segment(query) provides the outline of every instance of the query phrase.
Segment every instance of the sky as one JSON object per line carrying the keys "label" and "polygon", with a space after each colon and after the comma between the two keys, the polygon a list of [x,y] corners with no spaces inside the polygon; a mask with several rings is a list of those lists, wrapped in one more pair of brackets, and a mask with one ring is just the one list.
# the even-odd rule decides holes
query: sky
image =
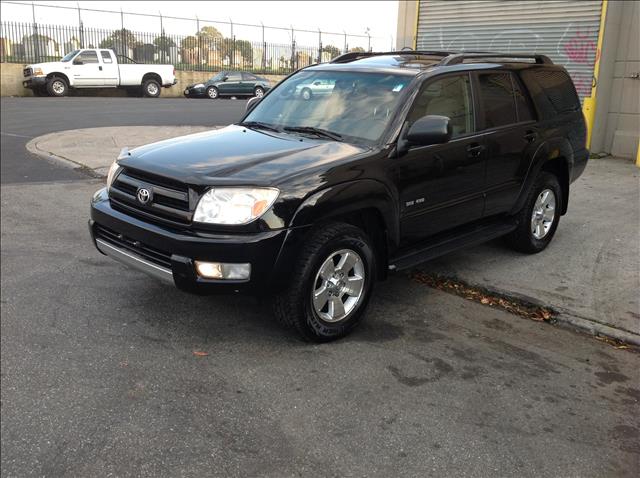
{"label": "sky", "polygon": [[[395,43],[397,20],[398,0],[383,1],[180,1],[35,1],[36,23],[78,25],[78,10],[56,9],[42,5],[57,5],[77,8],[77,3],[82,8],[152,14],[156,15],[161,12],[163,16],[188,17],[193,21],[163,18],[163,26],[167,34],[193,34],[196,29],[196,15],[201,19],[200,26],[213,25],[225,36],[230,36],[230,25],[205,22],[210,21],[234,22],[233,32],[237,39],[261,41],[263,29],[238,25],[240,23],[282,27],[306,29],[315,32],[319,29],[339,34],[322,34],[322,44],[332,44],[342,49],[345,42],[343,32],[364,36],[364,38],[348,37],[348,48],[356,46],[368,47],[366,33],[368,28],[372,49],[390,49]],[[85,27],[116,29],[120,28],[121,17],[119,13],[105,13],[82,11],[81,16]],[[19,6],[2,0],[0,15],[2,21],[32,22],[31,1]],[[151,32],[160,31],[160,18],[135,16],[124,14],[124,27],[133,31]],[[285,30],[265,29],[265,41],[273,43],[291,43],[291,31]],[[318,44],[318,33],[294,32],[294,38],[299,45],[314,46]]]}

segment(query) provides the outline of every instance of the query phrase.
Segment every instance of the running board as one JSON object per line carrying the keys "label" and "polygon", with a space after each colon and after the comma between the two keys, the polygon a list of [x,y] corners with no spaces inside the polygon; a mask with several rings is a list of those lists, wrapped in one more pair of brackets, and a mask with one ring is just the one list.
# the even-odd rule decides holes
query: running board
{"label": "running board", "polygon": [[405,252],[389,261],[389,270],[402,270],[410,268],[416,265],[463,248],[477,245],[486,242],[504,235],[514,230],[518,225],[514,222],[502,222],[478,226],[472,230],[453,236],[449,236],[436,241],[423,248],[415,248]]}

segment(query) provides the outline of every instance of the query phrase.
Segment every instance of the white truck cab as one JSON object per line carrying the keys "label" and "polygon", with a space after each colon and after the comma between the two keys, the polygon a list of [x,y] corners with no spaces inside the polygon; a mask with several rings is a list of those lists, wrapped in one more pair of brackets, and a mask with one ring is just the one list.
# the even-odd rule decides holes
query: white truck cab
{"label": "white truck cab", "polygon": [[140,64],[126,57],[116,55],[114,51],[109,49],[80,49],[70,52],[57,62],[51,62],[28,65],[23,70],[23,86],[33,90],[35,96],[66,96],[70,88],[126,88],[130,93],[140,92],[147,97],[156,97],[160,96],[161,87],[170,87],[176,83],[174,65]]}

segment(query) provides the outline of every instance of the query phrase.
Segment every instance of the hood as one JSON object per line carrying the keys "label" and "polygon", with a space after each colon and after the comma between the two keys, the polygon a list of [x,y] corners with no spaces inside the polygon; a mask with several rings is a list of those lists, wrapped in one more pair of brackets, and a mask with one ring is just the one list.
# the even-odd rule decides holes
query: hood
{"label": "hood", "polygon": [[265,131],[256,131],[240,126],[233,125],[225,128],[171,139],[136,148],[129,152],[129,156],[119,161],[120,165],[194,185],[219,185],[226,184],[266,186],[276,184],[307,169],[311,169],[352,157],[368,149],[364,147],[332,141],[311,139],[297,135],[273,133]]}
{"label": "hood", "polygon": [[[31,64],[28,65],[24,68],[34,68],[32,69],[39,68],[44,68],[42,69],[51,68],[57,68],[60,64],[61,62],[57,61],[59,62],[47,62],[43,63]],[[71,64],[71,62],[68,63]]]}

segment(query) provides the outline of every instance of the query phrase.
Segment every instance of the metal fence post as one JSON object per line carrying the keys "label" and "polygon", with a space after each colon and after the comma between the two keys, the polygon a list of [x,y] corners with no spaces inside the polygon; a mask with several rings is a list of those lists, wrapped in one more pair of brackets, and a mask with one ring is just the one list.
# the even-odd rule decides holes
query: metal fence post
{"label": "metal fence post", "polygon": [[321,33],[320,29],[318,29],[319,37],[318,56],[317,64],[322,62],[322,42]]}
{"label": "metal fence post", "polygon": [[266,67],[266,53],[265,32],[265,28],[263,23],[261,21],[262,31],[262,52],[261,69],[264,71]]}
{"label": "metal fence post", "polygon": [[40,55],[39,54],[39,42],[38,27],[36,22],[35,13],[35,6],[33,2],[32,3],[32,9],[33,31],[33,40],[34,52],[36,60],[36,63],[39,62]]}
{"label": "metal fence post", "polygon": [[197,63],[196,70],[200,69],[201,63],[201,37],[200,32],[199,19],[197,15],[196,14],[197,31],[196,35],[197,41]]}
{"label": "metal fence post", "polygon": [[347,53],[348,51],[347,39],[347,35],[345,31],[343,29],[344,37],[344,44],[343,53]]}
{"label": "metal fence post", "polygon": [[163,18],[161,12],[162,11],[159,11],[160,23],[161,36],[160,37],[160,44],[158,49],[160,53],[160,61],[164,63],[166,56],[165,50],[167,43],[165,38],[165,34],[163,26]]}
{"label": "metal fence post", "polygon": [[80,48],[84,48],[84,34],[83,25],[81,17],[81,10],[78,2],[77,4],[78,13],[79,31],[79,36]]}

